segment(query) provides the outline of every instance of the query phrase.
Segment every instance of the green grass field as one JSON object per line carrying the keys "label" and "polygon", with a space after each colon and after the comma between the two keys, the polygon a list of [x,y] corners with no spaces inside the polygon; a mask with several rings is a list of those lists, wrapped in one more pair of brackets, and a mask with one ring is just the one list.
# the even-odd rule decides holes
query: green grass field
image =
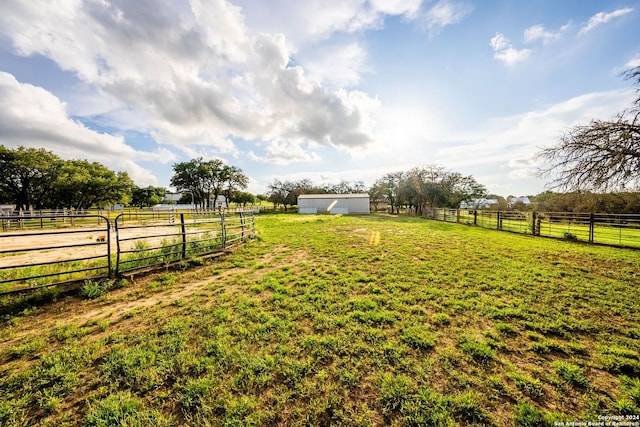
{"label": "green grass field", "polygon": [[3,316],[0,331],[0,425],[53,425],[334,426],[450,426],[485,425],[552,426],[555,421],[595,422],[601,416],[640,414],[640,255],[637,251],[585,245],[414,218],[277,215],[256,217],[257,238],[209,264],[182,272],[169,271],[123,283],[109,291],[89,283],[80,295]]}

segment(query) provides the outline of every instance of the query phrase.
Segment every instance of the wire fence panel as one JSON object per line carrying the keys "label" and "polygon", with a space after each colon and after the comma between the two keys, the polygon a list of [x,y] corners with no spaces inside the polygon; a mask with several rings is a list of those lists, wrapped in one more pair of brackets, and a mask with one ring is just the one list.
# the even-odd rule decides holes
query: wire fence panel
{"label": "wire fence panel", "polygon": [[517,233],[528,234],[532,234],[532,216],[530,212],[510,211],[502,211],[499,216],[498,227],[499,230],[508,231]]}
{"label": "wire fence panel", "polygon": [[169,210],[145,215],[139,213],[137,222],[130,223],[125,214],[116,217],[115,223],[117,247],[116,274],[162,265],[167,265],[177,262],[212,255],[254,236],[255,232],[253,212],[204,212],[176,213]]}
{"label": "wire fence panel", "polygon": [[498,229],[498,212],[490,211],[477,211],[477,220],[476,225],[481,226],[479,227],[494,229]]}
{"label": "wire fence panel", "polygon": [[618,246],[636,247],[640,247],[640,215],[628,214],[595,214],[593,217],[593,241],[599,243]]}
{"label": "wire fence panel", "polygon": [[64,283],[86,279],[92,279],[109,277],[111,273],[111,241],[110,224],[107,218],[96,215],[62,215],[33,215],[14,215],[0,217],[3,231],[0,235],[0,294],[12,293],[58,285]]}
{"label": "wire fence panel", "polygon": [[66,285],[84,280],[109,278],[130,271],[164,265],[214,255],[255,236],[255,211],[220,212],[208,211],[188,211],[122,212],[111,221],[105,216],[85,213],[71,214],[67,211],[58,214],[38,215],[32,212],[0,217],[2,228],[0,235],[0,295],[27,291],[46,287]]}
{"label": "wire fence panel", "polygon": [[534,212],[455,209],[445,209],[439,208],[426,210],[423,216],[435,220],[478,226],[484,228],[570,240],[582,241],[612,246],[640,248],[640,214],[603,214],[564,212]]}
{"label": "wire fence panel", "polygon": [[537,214],[537,235],[549,237],[560,238],[571,240],[578,240],[592,242],[592,237],[591,214],[587,213],[559,212],[545,212]]}

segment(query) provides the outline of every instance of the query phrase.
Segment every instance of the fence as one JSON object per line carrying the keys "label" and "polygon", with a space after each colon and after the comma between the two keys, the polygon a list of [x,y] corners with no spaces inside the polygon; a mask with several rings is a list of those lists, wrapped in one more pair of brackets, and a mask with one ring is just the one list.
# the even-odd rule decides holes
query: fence
{"label": "fence", "polygon": [[219,212],[185,212],[164,211],[132,214],[121,213],[112,220],[103,215],[84,214],[1,216],[2,230],[0,237],[0,295],[67,284],[90,279],[112,278],[131,271],[216,255],[233,246],[243,242],[255,235],[255,219],[253,211]]}
{"label": "fence", "polygon": [[254,235],[254,213],[241,211],[234,213],[223,212],[202,214],[165,212],[143,215],[136,221],[127,226],[125,213],[115,218],[115,224],[117,247],[116,274],[156,265],[204,256],[219,252],[245,240]]}
{"label": "fence", "polygon": [[580,241],[618,247],[640,248],[640,215],[634,214],[577,213],[563,212],[534,212],[445,209],[430,209],[423,216],[442,221],[474,225],[486,228],[532,235]]}

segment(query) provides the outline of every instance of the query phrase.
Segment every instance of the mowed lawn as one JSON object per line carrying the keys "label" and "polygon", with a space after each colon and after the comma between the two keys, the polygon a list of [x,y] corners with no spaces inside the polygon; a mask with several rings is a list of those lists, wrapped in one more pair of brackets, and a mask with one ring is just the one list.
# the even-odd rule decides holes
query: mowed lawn
{"label": "mowed lawn", "polygon": [[69,297],[3,317],[0,331],[0,425],[255,426],[383,426],[552,425],[558,421],[585,422],[640,413],[640,252],[587,245],[412,218],[275,215],[257,217],[257,238],[229,254],[189,270],[164,272],[123,282],[104,294],[95,285],[79,296]]}

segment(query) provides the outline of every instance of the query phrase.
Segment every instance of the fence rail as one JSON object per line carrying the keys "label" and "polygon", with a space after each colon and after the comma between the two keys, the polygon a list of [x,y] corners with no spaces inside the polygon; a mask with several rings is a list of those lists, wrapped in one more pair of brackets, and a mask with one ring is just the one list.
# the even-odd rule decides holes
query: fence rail
{"label": "fence rail", "polygon": [[431,209],[423,213],[425,217],[437,220],[477,226],[490,229],[540,236],[580,241],[618,247],[640,248],[640,215],[634,214],[578,213],[564,212],[542,212],[496,211],[458,209]]}
{"label": "fence rail", "polygon": [[68,284],[84,280],[110,278],[143,268],[149,268],[216,254],[255,236],[255,220],[253,211],[218,212],[186,212],[164,211],[135,214],[121,213],[112,220],[104,215],[81,214],[12,216],[0,217],[3,232],[0,232],[0,295]]}

